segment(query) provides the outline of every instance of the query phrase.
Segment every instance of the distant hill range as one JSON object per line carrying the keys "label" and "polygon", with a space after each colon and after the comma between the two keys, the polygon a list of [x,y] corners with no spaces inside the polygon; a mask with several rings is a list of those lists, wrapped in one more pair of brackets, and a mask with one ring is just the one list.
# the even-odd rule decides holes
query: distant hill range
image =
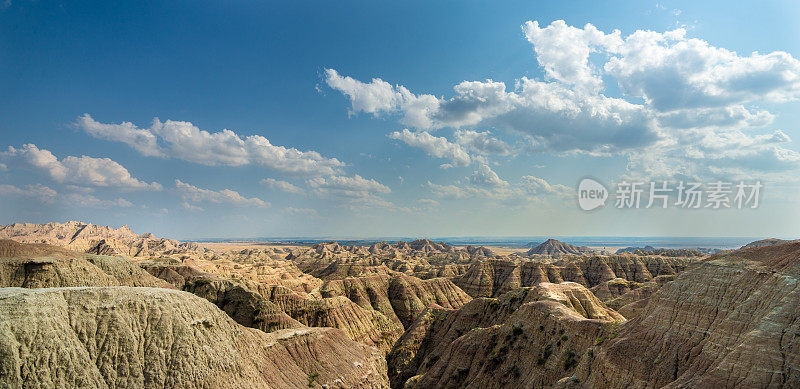
{"label": "distant hill range", "polygon": [[525,253],[529,256],[532,255],[591,255],[598,254],[596,251],[586,247],[572,245],[553,239],[548,239],[548,240],[532,248]]}
{"label": "distant hill range", "polygon": [[717,253],[723,250],[718,249],[706,248],[682,248],[678,249],[658,248],[649,245],[644,247],[628,247],[617,250],[616,254],[629,253],[636,255],[659,255],[669,257],[701,257]]}
{"label": "distant hill range", "polygon": [[64,223],[49,223],[45,224],[23,223],[17,223],[6,225],[0,225],[0,239],[10,239],[24,243],[41,243],[64,247],[81,252],[104,255],[124,255],[132,257],[143,257],[205,251],[195,243],[159,238],[150,233],[136,234],[126,225],[116,229],[106,226],[95,225],[78,221],[71,221]]}
{"label": "distant hill range", "polygon": [[773,238],[767,238],[769,239],[764,239],[752,242],[748,244],[743,246],[742,249],[770,246],[783,243],[793,242],[797,242],[799,240],[788,240]]}

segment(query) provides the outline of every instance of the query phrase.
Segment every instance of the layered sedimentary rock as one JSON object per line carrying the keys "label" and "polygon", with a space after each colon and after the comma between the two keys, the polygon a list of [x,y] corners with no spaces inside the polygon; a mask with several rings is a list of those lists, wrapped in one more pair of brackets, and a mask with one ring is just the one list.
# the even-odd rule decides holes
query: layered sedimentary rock
{"label": "layered sedimentary rock", "polygon": [[176,287],[206,299],[216,305],[230,316],[238,323],[245,326],[259,329],[265,332],[270,332],[281,329],[302,327],[303,325],[290,317],[276,305],[256,292],[257,286],[240,280],[224,279],[184,265],[170,265],[154,261],[139,263],[144,268],[152,274],[169,282]]}
{"label": "layered sedimentary rock", "polygon": [[316,244],[309,250],[300,254],[302,256],[319,259],[352,258],[372,256],[390,259],[401,259],[424,258],[436,260],[446,259],[450,262],[467,261],[482,258],[494,258],[496,254],[486,247],[467,246],[463,248],[458,248],[445,243],[432,241],[428,239],[421,239],[409,242],[400,241],[394,244],[383,242],[373,244],[369,247],[341,245],[334,241]]}
{"label": "layered sedimentary rock", "polygon": [[7,240],[0,240],[0,287],[48,288],[63,287],[123,286],[173,288],[182,289],[207,299],[225,311],[240,324],[269,332],[279,329],[301,327],[300,323],[290,318],[274,304],[262,297],[244,282],[222,279],[186,266],[166,266],[145,262],[141,263],[150,273],[135,263],[123,258],[84,254],[45,244],[25,244]]}
{"label": "layered sedimentary rock", "polygon": [[238,323],[245,326],[259,329],[265,332],[270,332],[282,329],[303,327],[303,324],[292,318],[282,310],[279,306],[260,295],[254,286],[239,281],[225,280],[212,276],[194,278],[183,286],[183,290],[204,298],[215,304]]}
{"label": "layered sedimentary rock", "polygon": [[133,257],[145,256],[166,255],[201,250],[196,244],[176,241],[169,239],[158,238],[149,233],[140,235],[133,232],[127,225],[116,229],[75,221],[64,223],[35,224],[31,223],[16,223],[0,227],[0,238],[11,239],[24,243],[44,243],[68,248],[76,251],[107,255],[123,255]]}
{"label": "layered sedimentary rock", "polygon": [[291,249],[270,248],[215,251],[203,248],[195,243],[159,238],[149,233],[137,234],[126,226],[117,229],[74,221],[65,223],[34,224],[30,223],[16,223],[0,227],[0,239],[6,238],[25,243],[45,243],[91,254],[149,259],[167,257],[180,261],[184,264],[200,270],[227,278],[238,278],[256,282],[264,282],[283,286],[299,292],[309,292],[321,285],[321,281],[301,271],[293,262],[284,259],[292,253]]}
{"label": "layered sedimentary rock", "polygon": [[453,278],[453,282],[473,297],[493,297],[521,287],[532,286],[542,282],[558,283],[564,281],[576,282],[590,288],[617,279],[639,283],[647,282],[661,275],[673,275],[685,270],[693,260],[683,258],[620,256],[572,256],[553,262],[508,260],[493,260],[476,262],[463,275]]}
{"label": "layered sedimentary rock", "polygon": [[548,239],[548,240],[532,248],[525,253],[528,256],[545,255],[549,256],[570,255],[591,255],[598,253],[594,250],[585,247],[577,246],[561,242],[554,239]]}
{"label": "layered sedimentary rock", "polygon": [[487,248],[470,246],[459,248],[443,243],[435,242],[425,239],[421,239],[410,242],[400,242],[393,244],[384,242],[372,244],[369,248],[361,246],[346,246],[333,242],[321,243],[313,246],[308,250],[289,256],[301,270],[318,278],[326,280],[335,280],[347,278],[398,272],[423,278],[449,277],[462,274],[469,264],[475,261],[500,257]]}
{"label": "layered sedimentary rock", "polygon": [[679,249],[657,248],[650,246],[646,246],[644,247],[628,247],[617,250],[615,254],[623,254],[628,253],[641,256],[652,255],[656,255],[670,257],[703,257],[721,250],[717,249],[707,249],[699,248],[693,249],[683,248]]}
{"label": "layered sedimentary rock", "polygon": [[458,310],[431,308],[421,315],[399,340],[388,357],[390,379],[393,387],[439,387],[448,388],[471,387],[542,387],[553,383],[573,370],[586,351],[613,328],[613,323],[623,322],[624,318],[606,307],[584,287],[578,284],[569,282],[559,284],[543,283],[531,288],[522,288],[505,294],[498,298],[477,298]]}
{"label": "layered sedimentary rock", "polygon": [[0,289],[0,387],[80,387],[85,388],[130,387],[159,388],[165,387],[272,388],[299,387],[380,388],[387,386],[385,362],[379,350],[351,341],[336,329],[308,328],[284,330],[269,334],[239,325],[208,301],[184,292],[154,288],[102,287],[94,288]]}
{"label": "layered sedimentary rock", "polygon": [[638,283],[634,281],[624,281],[617,279],[595,286],[591,290],[599,299],[628,319],[631,319],[639,314],[647,299],[661,288],[665,284],[674,280],[675,275],[662,275],[644,283]]}
{"label": "layered sedimentary rock", "polygon": [[415,268],[412,275],[421,279],[439,278],[443,277],[448,278],[456,277],[462,275],[470,268],[471,264],[444,264],[438,266],[427,268],[423,267]]}
{"label": "layered sedimentary rock", "polygon": [[307,326],[322,327],[332,327],[342,330],[349,338],[385,351],[389,350],[394,342],[404,331],[401,324],[387,317],[380,312],[372,309],[365,309],[343,296],[338,296],[326,298],[311,298],[300,295],[284,287],[260,285],[258,290],[260,294],[278,306],[281,310],[294,319]]}
{"label": "layered sedimentary rock", "polygon": [[[278,306],[260,295],[247,282],[220,278],[178,263],[142,262],[149,269],[166,280],[159,279],[125,258],[84,254],[45,244],[26,244],[0,239],[0,285],[3,292],[17,292],[0,297],[0,336],[8,347],[0,351],[5,357],[0,365],[10,376],[4,383],[14,387],[18,384],[50,386],[125,386],[150,387],[175,386],[254,387],[316,386],[326,384],[332,387],[383,387],[386,380],[382,352],[355,343],[340,331],[333,329],[309,328],[285,314]],[[176,351],[170,342],[193,342],[172,332],[179,330],[167,315],[173,314],[184,320],[189,313],[183,310],[172,312],[168,308],[189,302],[187,293],[173,294],[168,289],[103,287],[121,285],[140,287],[180,288],[200,296],[221,309],[211,313],[217,316],[228,316],[240,324],[271,333],[267,339],[256,337],[250,341],[277,344],[265,350],[255,350],[258,360],[244,363],[245,368],[274,376],[267,377],[249,376],[237,363],[213,362],[217,358],[242,357],[225,353],[236,345],[224,343],[216,349],[204,340],[196,345],[180,346]],[[367,380],[365,374],[372,374],[356,366],[338,364],[335,354],[346,355],[360,349],[368,355],[377,375]],[[59,297],[29,297],[14,286],[70,294]],[[151,341],[157,342],[164,337],[166,352],[160,349],[145,350],[143,355],[130,355],[129,347],[139,351]],[[99,321],[82,324],[74,315],[82,309],[91,309]],[[3,309],[3,302],[24,307],[28,304],[36,305],[42,312],[25,309],[12,312]],[[101,355],[92,354],[94,348],[107,346],[98,342],[109,337],[121,343],[112,345]],[[72,324],[84,327],[100,326],[88,338],[69,328]],[[44,310],[55,315],[52,320],[64,320],[61,324],[38,322],[34,315],[41,315]],[[131,335],[129,325],[153,328],[147,333]],[[145,345],[134,343],[124,336],[147,336]],[[66,360],[42,350],[65,350]],[[78,292],[98,298],[94,300],[72,296]],[[31,327],[24,329],[14,325],[29,320]],[[193,347],[201,350],[200,355],[189,353]],[[88,287],[93,288],[77,289],[57,289],[61,287]],[[145,302],[135,300],[146,291]],[[244,329],[238,329],[231,337],[239,337]],[[203,322],[201,328],[215,325]],[[85,344],[74,343],[75,336]],[[273,362],[261,361],[265,355]],[[211,352],[205,360],[202,352]],[[125,358],[113,357],[125,352]],[[354,358],[363,367],[367,363]],[[96,357],[105,359],[93,364]],[[146,320],[140,323],[130,317]],[[180,358],[194,359],[188,363]],[[132,306],[136,310],[123,312]],[[199,327],[195,322],[189,329]]]}
{"label": "layered sedimentary rock", "polygon": [[252,282],[283,286],[299,293],[309,293],[321,286],[322,281],[396,272],[427,278],[450,277],[462,274],[471,262],[498,257],[489,248],[469,246],[461,248],[425,239],[391,244],[383,242],[374,244],[370,247],[341,245],[335,242],[320,243],[309,248],[297,247],[270,247],[211,250],[192,243],[160,238],[148,233],[136,234],[127,225],[117,229],[74,221],[65,223],[34,224],[30,223],[16,223],[0,227],[0,239],[7,238],[26,243],[46,243],[96,255],[121,256],[146,259],[171,258],[198,270],[225,278],[234,278]]}
{"label": "layered sedimentary rock", "polygon": [[339,280],[351,277],[358,277],[376,275],[388,275],[394,271],[378,260],[368,260],[348,262],[341,260],[332,260],[315,258],[301,261],[298,261],[297,266],[304,272],[320,279],[327,280]]}
{"label": "layered sedimentary rock", "polygon": [[714,256],[677,276],[649,298],[638,316],[620,327],[616,336],[607,340],[594,351],[594,358],[583,361],[576,375],[561,382],[560,386],[605,387],[796,387],[800,386],[800,272],[800,241],[746,249]]}
{"label": "layered sedimentary rock", "polygon": [[312,326],[326,326],[340,329],[352,339],[388,351],[407,325],[427,306],[434,304],[450,308],[460,307],[471,298],[447,279],[422,280],[400,273],[390,271],[384,275],[366,276],[326,282],[323,286],[309,293],[299,292],[270,282],[257,282],[245,277],[228,278],[207,273],[185,264],[196,262],[187,260],[182,263],[177,261],[150,260],[139,263],[154,275],[170,282],[180,288],[208,299],[227,312],[241,324],[269,331],[274,329],[292,327],[298,324]]}
{"label": "layered sedimentary rock", "polygon": [[0,240],[0,287],[19,287],[32,288],[86,286],[135,286],[173,288],[170,284],[150,275],[135,264],[120,258],[83,254],[57,247],[44,244],[24,244],[9,240]]}
{"label": "layered sedimentary rock", "polygon": [[154,271],[160,268],[167,273],[181,267],[190,268],[202,273],[212,274],[221,278],[239,280],[245,282],[282,286],[302,294],[306,294],[319,287],[323,281],[301,271],[292,261],[263,258],[256,260],[237,262],[224,255],[214,259],[187,257],[177,259],[164,257],[142,261],[142,265]]}
{"label": "layered sedimentary rock", "polygon": [[320,289],[320,293],[324,297],[344,296],[363,308],[375,310],[406,327],[410,325],[419,313],[429,306],[434,305],[445,308],[460,308],[472,298],[446,278],[440,278],[421,280],[415,277],[395,273],[391,275],[351,278],[326,282]]}
{"label": "layered sedimentary rock", "polygon": [[315,327],[332,327],[342,330],[349,338],[387,351],[403,331],[402,325],[369,308],[365,309],[342,296],[326,298],[322,298],[301,294],[281,286],[226,279],[202,272],[184,265],[164,263],[159,261],[151,261],[140,264],[151,273],[171,282],[182,289],[207,299],[221,308],[240,324],[270,332],[275,329],[292,328],[303,325]]}

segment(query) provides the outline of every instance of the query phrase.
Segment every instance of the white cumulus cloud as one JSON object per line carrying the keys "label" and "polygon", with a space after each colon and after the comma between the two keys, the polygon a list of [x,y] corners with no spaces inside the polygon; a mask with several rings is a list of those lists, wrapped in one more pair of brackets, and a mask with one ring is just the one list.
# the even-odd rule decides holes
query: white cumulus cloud
{"label": "white cumulus cloud", "polygon": [[470,182],[475,186],[491,188],[506,187],[510,184],[502,179],[488,166],[482,163],[478,168],[470,177]]}
{"label": "white cumulus cloud", "polygon": [[471,176],[467,177],[467,182],[446,185],[433,183],[428,180],[427,185],[433,194],[441,198],[462,199],[468,199],[472,198],[496,200],[511,203],[537,203],[549,199],[565,199],[573,192],[568,187],[558,184],[550,184],[544,179],[528,175],[522,176],[519,182],[511,183],[499,177],[492,169],[485,165],[481,165]]}
{"label": "white cumulus cloud", "polygon": [[98,122],[92,118],[89,114],[83,114],[78,119],[76,124],[88,134],[96,138],[125,143],[132,147],[143,155],[148,156],[166,157],[164,150],[159,146],[157,136],[147,129],[142,129],[129,122],[123,122],[119,124],[107,124]]}
{"label": "white cumulus cloud", "polygon": [[504,156],[513,154],[515,151],[512,146],[492,135],[491,131],[456,130],[454,134],[456,143],[474,152],[485,155],[499,155]]}
{"label": "white cumulus cloud", "polygon": [[429,155],[439,158],[450,160],[453,166],[468,166],[471,162],[471,158],[468,152],[458,144],[449,141],[443,137],[436,137],[425,131],[413,132],[405,129],[402,131],[396,131],[389,134],[390,138],[402,141],[410,146],[420,148]]}
{"label": "white cumulus cloud", "polygon": [[368,197],[373,195],[390,193],[392,191],[386,186],[373,179],[366,179],[356,174],[352,177],[340,176],[318,177],[307,180],[307,185],[315,190],[316,193],[322,195],[340,195],[350,197]]}
{"label": "white cumulus cloud", "polygon": [[97,158],[86,156],[68,156],[60,160],[48,150],[39,148],[33,144],[26,144],[19,148],[10,147],[2,154],[6,157],[18,158],[47,173],[56,182],[99,187],[113,187],[131,190],[161,190],[162,186],[156,182],[147,183],[131,176],[130,172],[120,164],[108,158]]}
{"label": "white cumulus cloud", "polygon": [[314,151],[301,151],[297,149],[274,145],[266,138],[259,135],[241,136],[228,129],[216,132],[202,130],[190,122],[168,120],[162,123],[157,117],[149,128],[144,129],[127,122],[119,124],[106,124],[97,122],[87,113],[79,118],[77,125],[88,134],[99,138],[126,143],[144,155],[175,158],[204,165],[215,166],[219,165],[232,166],[257,165],[283,173],[302,175],[324,175],[337,173],[345,164],[335,158],[326,158]]}
{"label": "white cumulus cloud", "polygon": [[[478,129],[493,129],[522,138],[523,150],[554,153],[588,153],[594,155],[622,155],[629,159],[629,174],[651,174],[672,172],[676,174],[717,175],[748,173],[783,172],[784,176],[799,168],[797,153],[785,142],[765,142],[760,129],[773,123],[776,116],[759,105],[797,100],[800,96],[800,61],[785,52],[740,54],[688,35],[682,28],[664,32],[636,31],[624,37],[620,31],[603,32],[591,24],[578,28],[557,20],[544,27],[535,21],[525,22],[522,29],[544,74],[543,79],[520,77],[512,85],[490,80],[457,82],[450,97],[415,93],[400,85],[393,85],[376,77],[367,84],[329,69],[326,73],[328,85],[350,97],[351,113],[399,116],[399,121],[417,131],[391,134],[393,138],[414,140],[423,147],[418,134],[442,128],[454,128],[453,142],[441,137],[435,148],[432,134],[424,144],[433,156],[446,155],[445,150],[455,150],[449,144],[459,145],[474,162],[475,156],[508,155],[516,152],[500,139]],[[608,93],[612,81],[620,92],[618,97]],[[459,163],[466,166],[466,156]]]}

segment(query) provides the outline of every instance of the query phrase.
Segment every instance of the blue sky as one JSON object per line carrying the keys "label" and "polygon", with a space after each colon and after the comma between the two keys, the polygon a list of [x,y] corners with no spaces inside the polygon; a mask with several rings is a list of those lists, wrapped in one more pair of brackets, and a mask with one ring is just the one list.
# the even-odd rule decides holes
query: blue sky
{"label": "blue sky", "polygon": [[[10,0],[0,9],[0,150],[0,223],[81,220],[181,238],[284,236],[526,236],[559,235],[795,236],[800,218],[797,196],[800,77],[800,6],[790,1],[753,2],[732,7],[728,2],[574,2],[369,2],[64,2]],[[764,188],[759,209],[657,209],[580,211],[573,196],[579,179],[592,175],[612,187],[622,180],[708,181],[762,180]]]}

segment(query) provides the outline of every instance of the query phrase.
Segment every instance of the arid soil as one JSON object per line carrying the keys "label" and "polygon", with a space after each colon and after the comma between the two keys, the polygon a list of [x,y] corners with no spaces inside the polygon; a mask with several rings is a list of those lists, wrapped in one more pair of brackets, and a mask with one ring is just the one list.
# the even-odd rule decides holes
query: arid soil
{"label": "arid soil", "polygon": [[391,387],[395,388],[684,387],[800,387],[800,242],[761,241],[740,250],[705,257],[693,252],[641,251],[612,255],[551,240],[527,250],[452,245],[426,240],[351,246],[328,242],[311,246],[250,243],[191,243],[78,222],[0,225],[0,387]]}

